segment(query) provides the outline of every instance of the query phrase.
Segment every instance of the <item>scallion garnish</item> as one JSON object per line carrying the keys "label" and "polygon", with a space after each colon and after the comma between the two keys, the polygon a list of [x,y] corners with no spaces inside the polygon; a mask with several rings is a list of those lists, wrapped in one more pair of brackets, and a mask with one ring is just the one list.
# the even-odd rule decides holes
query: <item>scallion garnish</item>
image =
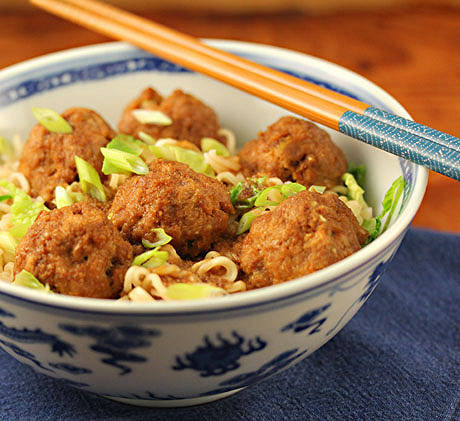
{"label": "scallion garnish", "polygon": [[271,186],[263,190],[255,195],[254,206],[258,207],[269,206],[276,206],[289,197],[293,196],[302,191],[306,189],[306,187],[298,183],[288,183],[279,185]]}
{"label": "scallion garnish", "polygon": [[166,233],[163,228],[155,228],[151,231],[154,232],[157,238],[158,239],[154,242],[150,242],[149,240],[143,239],[142,238],[142,243],[145,248],[155,248],[155,247],[164,245],[168,243],[172,240],[172,237],[167,234]]}
{"label": "scallion garnish", "polygon": [[364,186],[365,179],[366,173],[366,168],[364,164],[360,165],[358,165],[351,163],[350,162],[347,172],[353,175],[360,186]]}
{"label": "scallion garnish", "polygon": [[249,230],[251,226],[253,221],[260,215],[260,210],[258,209],[254,209],[252,210],[247,212],[243,214],[240,220],[238,225],[236,234],[239,235]]}
{"label": "scallion garnish", "polygon": [[16,252],[16,248],[18,244],[18,241],[12,236],[10,232],[4,231],[0,231],[0,246],[3,251],[9,256],[14,258]]}
{"label": "scallion garnish", "polygon": [[173,145],[169,145],[157,146],[153,145],[148,147],[157,158],[161,158],[167,160],[181,162],[186,164],[193,170],[198,173],[201,173],[213,177],[214,173],[210,166],[205,162],[204,155],[200,152],[194,151]]}
{"label": "scallion garnish", "polygon": [[162,112],[157,110],[136,109],[131,112],[135,119],[139,122],[143,124],[150,124],[163,126],[167,126],[172,124],[171,118]]}
{"label": "scallion garnish", "polygon": [[82,191],[86,193],[92,197],[102,202],[106,202],[106,195],[103,187],[98,173],[94,167],[82,158],[75,156],[75,161]]}
{"label": "scallion garnish", "polygon": [[271,186],[265,189],[258,194],[256,199],[253,205],[257,207],[264,206],[275,206],[279,204],[283,200],[283,196],[281,192],[281,185],[274,185],[276,186]]}
{"label": "scallion garnish", "polygon": [[238,199],[239,194],[243,191],[243,186],[242,182],[238,182],[235,186],[231,188],[229,193],[232,204],[235,205],[235,204]]}
{"label": "scallion garnish", "polygon": [[175,151],[171,148],[171,145],[167,145],[161,146],[152,145],[148,147],[154,155],[158,158],[171,161],[176,161]]}
{"label": "scallion garnish", "polygon": [[48,210],[42,201],[36,200],[33,199],[22,190],[6,180],[0,180],[0,186],[9,192],[13,199],[13,203],[10,208],[11,215],[12,215],[10,220],[12,227],[9,231],[14,238],[18,240],[22,238],[35,220],[39,213],[44,210]]}
{"label": "scallion garnish", "polygon": [[138,133],[139,140],[140,139],[144,142],[150,145],[151,145],[155,144],[156,140],[153,137],[146,133],[142,131]]}
{"label": "scallion garnish", "polygon": [[348,194],[347,192],[348,199],[353,200],[357,200],[360,204],[364,204],[365,203],[364,198],[364,190],[357,182],[354,176],[350,173],[344,173],[342,176],[342,180],[343,180],[348,189]]}
{"label": "scallion garnish", "polygon": [[107,175],[116,173],[119,174],[127,174],[134,173],[139,175],[143,175],[147,174],[149,170],[147,164],[138,156],[134,154],[115,149],[101,148],[100,150],[104,157],[102,172]]}
{"label": "scallion garnish", "polygon": [[258,179],[252,179],[253,184],[252,188],[255,194],[247,199],[239,199],[239,195],[243,190],[245,186],[241,182],[234,186],[230,191],[230,196],[232,203],[236,209],[242,210],[253,207],[255,208],[243,214],[238,224],[237,231],[238,235],[250,229],[252,223],[255,218],[263,213],[265,208],[276,206],[288,198],[306,189],[306,187],[298,183],[289,183],[271,186],[267,187],[262,190],[257,189],[258,186],[263,187],[266,181],[266,176]]}
{"label": "scallion garnish", "polygon": [[61,186],[57,186],[55,189],[55,203],[57,208],[59,209],[63,207],[72,205],[74,202],[72,198],[66,190],[66,189]]}
{"label": "scallion garnish", "polygon": [[168,252],[166,251],[156,251],[146,262],[142,264],[143,267],[148,268],[155,268],[161,266],[166,263],[169,256]]}
{"label": "scallion garnish", "polygon": [[189,300],[207,298],[226,295],[227,293],[224,289],[211,285],[203,283],[190,284],[180,283],[170,285],[166,291],[166,296],[172,300]]}
{"label": "scallion garnish", "polygon": [[168,259],[169,255],[167,251],[160,251],[158,246],[155,249],[147,251],[135,257],[132,263],[132,266],[142,266],[148,268],[154,268],[163,265]]}
{"label": "scallion garnish", "polygon": [[113,149],[122,151],[133,154],[139,156],[143,151],[146,145],[142,142],[129,135],[123,134],[119,134],[109,142],[106,146],[107,149]]}
{"label": "scallion garnish", "polygon": [[25,287],[48,293],[51,293],[50,289],[49,284],[44,285],[32,274],[25,270],[23,270],[17,274],[12,284]]}
{"label": "scallion garnish", "polygon": [[229,151],[225,146],[225,145],[215,139],[207,137],[205,137],[201,139],[201,150],[204,152],[208,152],[211,150],[215,150],[217,155],[220,155],[226,157],[230,156],[230,152]]}
{"label": "scallion garnish", "polygon": [[383,200],[382,204],[383,208],[381,214],[376,218],[381,221],[386,216],[385,224],[382,229],[383,233],[388,227],[390,222],[395,211],[400,198],[404,190],[405,184],[405,179],[401,176],[396,179],[386,193]]}
{"label": "scallion garnish", "polygon": [[[281,194],[282,192],[284,198],[287,198],[295,195],[300,192],[307,189],[306,188],[306,187],[301,184],[293,182],[292,183],[282,184],[281,187]],[[322,186],[314,186],[320,188],[317,190],[320,190]],[[325,189],[324,187],[323,192]]]}
{"label": "scallion garnish", "polygon": [[60,115],[52,109],[46,108],[34,107],[32,111],[35,117],[45,128],[51,132],[65,134],[72,133],[73,130],[70,124]]}
{"label": "scallion garnish", "polygon": [[214,175],[214,173],[210,167],[205,161],[204,157],[202,153],[179,147],[175,146],[170,147],[174,150],[175,154],[176,161],[181,162],[186,164],[193,170],[198,173],[202,173],[208,175]]}
{"label": "scallion garnish", "polygon": [[326,190],[326,186],[325,186],[314,185],[310,186],[308,190],[311,192],[315,192],[321,194]]}

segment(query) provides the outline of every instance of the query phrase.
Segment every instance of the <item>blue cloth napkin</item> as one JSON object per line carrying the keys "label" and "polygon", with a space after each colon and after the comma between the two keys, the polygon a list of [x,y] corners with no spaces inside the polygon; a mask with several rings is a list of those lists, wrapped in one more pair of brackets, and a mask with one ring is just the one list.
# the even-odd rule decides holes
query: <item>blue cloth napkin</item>
{"label": "blue cloth napkin", "polygon": [[148,409],[120,404],[64,385],[57,381],[36,373],[18,362],[4,352],[0,352],[0,420],[127,420],[277,420],[459,420],[460,310],[460,236],[412,228],[378,287],[360,312],[334,339],[308,358],[282,373],[226,399],[205,405],[178,409]]}

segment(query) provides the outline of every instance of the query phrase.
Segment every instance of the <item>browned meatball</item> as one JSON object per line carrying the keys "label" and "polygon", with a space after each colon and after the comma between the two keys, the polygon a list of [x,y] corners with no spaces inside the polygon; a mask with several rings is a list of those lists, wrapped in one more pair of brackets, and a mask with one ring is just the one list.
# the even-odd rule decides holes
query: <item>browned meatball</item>
{"label": "browned meatball", "polygon": [[109,214],[112,221],[126,239],[133,243],[139,243],[143,238],[152,241],[156,240],[152,229],[159,227],[163,228],[167,234],[173,237],[172,244],[181,256],[195,256],[208,249],[213,240],[228,230],[228,215],[234,211],[226,187],[216,180],[193,171],[187,165],[177,162],[156,160],[151,163],[151,170],[147,175],[131,177],[120,187],[116,194]]}
{"label": "browned meatball", "polygon": [[24,269],[31,273],[44,284],[48,283],[53,291],[63,294],[97,298],[118,298],[122,289],[125,274],[133,259],[132,246],[124,240],[113,224],[108,220],[104,212],[89,202],[80,202],[70,206],[41,213],[20,242],[17,248],[15,266],[15,274]]}
{"label": "browned meatball", "polygon": [[248,276],[247,281],[248,289],[272,285],[302,276],[318,270],[338,261],[359,250],[368,235],[366,231],[360,226],[349,208],[333,193],[320,194],[306,190],[284,201],[272,211],[257,218],[253,223],[243,243],[241,254],[241,267]]}
{"label": "browned meatball", "polygon": [[[155,91],[151,88],[148,88],[142,92],[140,96],[131,102],[125,109],[118,126],[119,132],[136,136],[142,131],[150,135],[155,139],[162,138],[173,138],[179,140],[188,140],[199,147],[202,137],[210,137],[218,140],[223,141],[222,137],[218,135],[219,125],[215,112],[209,107],[196,98],[179,90],[174,91],[171,95],[164,99]],[[171,118],[172,124],[168,126],[164,126],[151,124],[145,124],[138,122],[131,112],[136,109],[140,109],[159,110]]]}
{"label": "browned meatball", "polygon": [[77,180],[77,173],[74,156],[77,155],[90,163],[103,176],[101,171],[103,160],[100,148],[105,146],[115,134],[106,122],[94,111],[83,108],[70,108],[61,115],[73,127],[73,132],[69,134],[52,133],[40,124],[34,126],[27,141],[24,146],[19,164],[19,171],[25,175],[30,183],[32,196],[40,196],[48,203],[53,197],[55,187],[72,183]]}
{"label": "browned meatball", "polygon": [[267,128],[266,132],[260,132],[257,138],[245,144],[239,153],[240,161],[243,173],[247,176],[261,174],[273,177],[278,177],[284,181],[295,181],[306,186],[315,184],[330,187],[339,183],[341,175],[347,170],[347,164],[345,156],[339,147],[332,142],[328,133],[308,121],[289,116],[282,118]]}

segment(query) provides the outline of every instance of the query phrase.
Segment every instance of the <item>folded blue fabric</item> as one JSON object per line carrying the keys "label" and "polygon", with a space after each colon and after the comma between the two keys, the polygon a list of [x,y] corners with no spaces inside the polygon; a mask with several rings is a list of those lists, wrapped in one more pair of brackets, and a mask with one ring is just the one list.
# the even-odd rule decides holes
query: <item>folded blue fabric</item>
{"label": "folded blue fabric", "polygon": [[392,264],[382,278],[379,286],[359,313],[335,338],[314,354],[290,369],[264,382],[251,387],[229,398],[206,405],[179,409],[147,409],[120,404],[64,385],[59,382],[34,372],[5,353],[0,351],[0,420],[62,420],[112,420],[116,419],[147,420],[312,420],[459,420],[460,312],[460,236],[411,228]]}

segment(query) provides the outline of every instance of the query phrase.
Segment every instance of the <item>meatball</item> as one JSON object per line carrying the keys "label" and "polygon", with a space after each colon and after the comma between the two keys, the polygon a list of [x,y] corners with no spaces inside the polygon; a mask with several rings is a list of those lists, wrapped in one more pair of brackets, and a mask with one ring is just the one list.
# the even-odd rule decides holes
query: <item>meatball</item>
{"label": "meatball", "polygon": [[367,238],[368,234],[359,224],[349,208],[333,193],[320,194],[306,190],[286,200],[270,212],[255,219],[243,243],[240,256],[242,269],[247,275],[247,285],[248,289],[256,288],[276,284],[311,273],[334,263],[357,251]]}
{"label": "meatball", "polygon": [[170,242],[181,256],[193,257],[208,249],[213,241],[220,235],[228,231],[228,218],[233,209],[227,189],[223,184],[214,179],[195,172],[186,165],[178,162],[155,160],[150,165],[150,171],[147,175],[130,177],[118,190],[109,213],[112,221],[126,239],[133,243],[140,243],[142,239],[155,241],[155,234],[152,229],[160,227],[174,239]]}
{"label": "meatball", "polygon": [[49,131],[39,123],[33,128],[27,141],[24,146],[19,163],[19,171],[23,173],[29,181],[31,189],[31,196],[41,196],[47,203],[53,198],[55,187],[72,183],[77,180],[77,172],[74,157],[77,155],[87,161],[104,177],[101,171],[103,160],[100,148],[105,146],[115,134],[106,122],[94,111],[83,108],[70,108],[61,115],[72,126],[73,132],[69,134],[62,134]]}
{"label": "meatball", "polygon": [[20,242],[17,248],[15,266],[15,274],[24,269],[31,273],[44,284],[48,283],[53,291],[63,294],[97,298],[118,298],[123,286],[124,276],[133,259],[132,246],[124,240],[116,228],[107,218],[104,212],[89,202],[79,202],[70,206],[42,212]]}
{"label": "meatball", "polygon": [[[196,98],[179,90],[174,91],[170,96],[164,99],[155,91],[151,88],[148,88],[142,92],[140,96],[131,102],[125,109],[118,126],[119,132],[136,136],[142,131],[150,135],[155,139],[162,138],[173,138],[179,140],[186,140],[198,146],[199,148],[202,137],[211,137],[223,142],[223,137],[218,135],[219,125],[215,112],[209,107]],[[136,109],[140,109],[159,110],[171,118],[173,124],[166,126],[139,123],[131,112]]]}
{"label": "meatball", "polygon": [[347,163],[344,153],[332,142],[328,133],[308,121],[289,116],[282,118],[267,128],[266,132],[260,132],[257,138],[247,143],[239,153],[240,162],[244,175],[249,176],[260,174],[279,178],[284,181],[295,181],[306,186],[315,185],[323,185],[330,187],[340,183],[340,177],[347,169]]}

